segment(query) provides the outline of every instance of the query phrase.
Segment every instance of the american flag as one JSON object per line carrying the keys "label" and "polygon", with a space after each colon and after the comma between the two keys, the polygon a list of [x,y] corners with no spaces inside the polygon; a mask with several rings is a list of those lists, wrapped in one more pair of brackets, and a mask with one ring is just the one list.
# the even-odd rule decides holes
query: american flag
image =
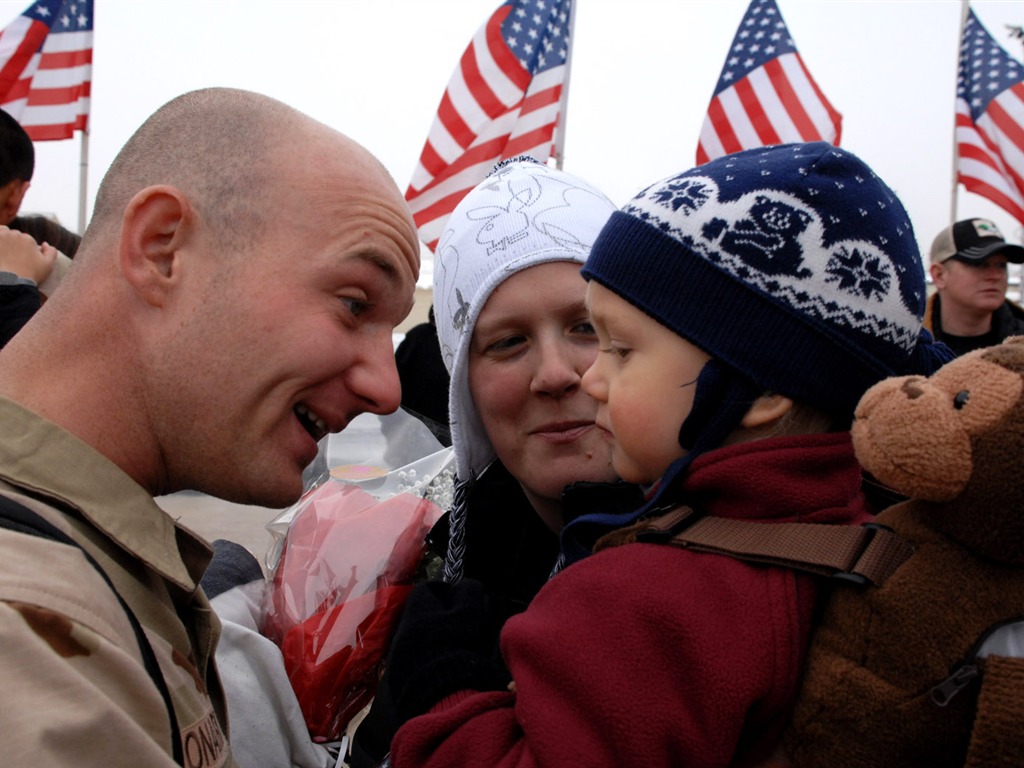
{"label": "american flag", "polygon": [[559,116],[562,92],[568,71],[571,0],[518,0],[502,4],[475,34],[447,86],[406,195],[422,241],[434,250],[450,214],[460,200],[501,160],[527,153],[544,163],[553,153],[552,139]]}
{"label": "american flag", "polygon": [[987,198],[1004,209],[1020,222],[1024,224],[1024,67],[1001,48],[978,20],[973,11],[969,11],[964,28],[960,54],[957,96],[956,135],[958,181],[968,190]]}
{"label": "american flag", "polygon": [[832,106],[814,81],[803,62],[774,0],[753,0],[740,25],[714,93],[700,136],[697,152],[697,164],[745,149],[791,142],[826,141],[839,146],[842,117]]}
{"label": "american flag", "polygon": [[71,138],[75,130],[86,131],[90,104],[93,26],[93,0],[38,0],[0,32],[0,106],[18,120],[33,140],[55,140]]}

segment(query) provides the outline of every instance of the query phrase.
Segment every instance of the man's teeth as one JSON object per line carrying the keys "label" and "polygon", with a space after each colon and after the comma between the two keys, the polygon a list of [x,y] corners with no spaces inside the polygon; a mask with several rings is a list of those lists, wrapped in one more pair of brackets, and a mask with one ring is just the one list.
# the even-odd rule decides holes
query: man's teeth
{"label": "man's teeth", "polygon": [[295,408],[296,412],[302,416],[315,426],[321,433],[327,433],[327,426],[325,421],[315,413],[311,411],[303,404],[298,404]]}

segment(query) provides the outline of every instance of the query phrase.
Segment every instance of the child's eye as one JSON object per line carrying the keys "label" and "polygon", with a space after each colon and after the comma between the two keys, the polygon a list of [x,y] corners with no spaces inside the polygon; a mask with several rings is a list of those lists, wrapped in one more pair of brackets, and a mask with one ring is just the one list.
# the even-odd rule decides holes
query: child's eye
{"label": "child's eye", "polygon": [[613,345],[608,348],[599,350],[600,352],[617,356],[621,359],[625,359],[631,351],[629,348]]}

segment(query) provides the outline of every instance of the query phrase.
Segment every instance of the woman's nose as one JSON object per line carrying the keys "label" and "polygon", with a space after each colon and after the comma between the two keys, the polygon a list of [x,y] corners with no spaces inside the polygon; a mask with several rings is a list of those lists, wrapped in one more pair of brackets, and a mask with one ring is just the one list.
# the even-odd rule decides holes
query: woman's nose
{"label": "woman's nose", "polygon": [[537,369],[531,383],[531,392],[560,396],[573,391],[579,388],[582,376],[587,366],[582,364],[578,354],[574,354],[569,345],[561,342],[551,341],[538,344],[538,360]]}

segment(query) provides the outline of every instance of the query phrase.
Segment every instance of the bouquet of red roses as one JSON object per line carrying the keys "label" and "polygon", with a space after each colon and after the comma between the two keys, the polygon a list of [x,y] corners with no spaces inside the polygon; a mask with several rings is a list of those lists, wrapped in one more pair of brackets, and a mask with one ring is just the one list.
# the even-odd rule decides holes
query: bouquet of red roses
{"label": "bouquet of red roses", "polygon": [[411,464],[380,474],[365,466],[338,468],[267,528],[285,531],[279,543],[280,555],[270,574],[262,632],[281,647],[285,668],[312,736],[317,741],[338,740],[349,720],[373,698],[390,639],[416,571],[425,552],[425,537],[450,499],[453,453],[446,447]]}

